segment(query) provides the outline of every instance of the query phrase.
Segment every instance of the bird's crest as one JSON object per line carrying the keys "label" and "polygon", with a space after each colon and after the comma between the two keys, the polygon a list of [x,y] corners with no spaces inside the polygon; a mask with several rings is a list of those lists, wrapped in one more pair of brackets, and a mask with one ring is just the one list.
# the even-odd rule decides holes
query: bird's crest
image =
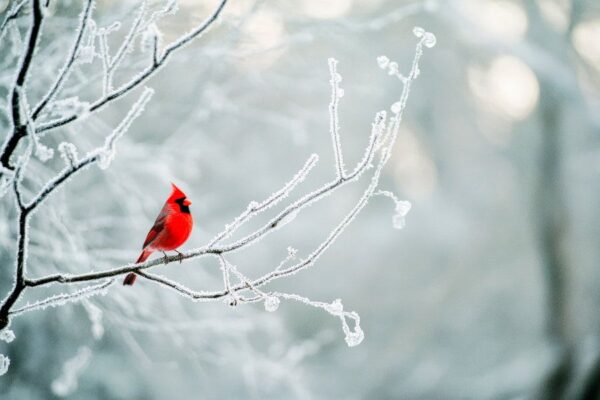
{"label": "bird's crest", "polygon": [[169,201],[173,202],[174,201],[181,198],[185,198],[187,197],[185,193],[180,190],[175,184],[171,183],[172,187],[172,192],[169,198]]}

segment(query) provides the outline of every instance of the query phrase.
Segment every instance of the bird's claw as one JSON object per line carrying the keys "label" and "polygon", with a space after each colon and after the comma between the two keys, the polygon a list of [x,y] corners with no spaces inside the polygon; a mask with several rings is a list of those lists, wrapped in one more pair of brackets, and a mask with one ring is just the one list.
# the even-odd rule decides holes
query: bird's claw
{"label": "bird's claw", "polygon": [[178,259],[180,264],[182,263],[184,256],[184,254],[176,250],[175,250],[178,255]]}

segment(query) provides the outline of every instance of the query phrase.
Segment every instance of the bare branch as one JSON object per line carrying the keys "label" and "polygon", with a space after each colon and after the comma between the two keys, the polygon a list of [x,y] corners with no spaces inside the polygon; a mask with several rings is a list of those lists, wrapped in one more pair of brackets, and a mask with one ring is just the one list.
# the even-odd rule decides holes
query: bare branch
{"label": "bare branch", "polygon": [[139,8],[137,17],[132,25],[125,38],[111,62],[108,69],[109,75],[112,76],[112,74],[118,67],[127,52],[131,47],[134,39],[138,33],[138,29],[142,21],[145,12],[146,6],[146,0],[144,0]]}
{"label": "bare branch", "polygon": [[6,27],[10,21],[17,18],[20,12],[26,3],[27,3],[31,0],[22,0],[19,2],[14,2],[11,8],[7,13],[4,20],[3,21],[1,25],[0,23],[0,39],[2,38],[4,31]]}
{"label": "bare branch", "polygon": [[81,19],[78,28],[76,39],[66,62],[54,83],[46,94],[34,109],[32,117],[35,121],[44,108],[55,96],[58,92],[69,75],[69,74],[79,51],[84,33],[86,29],[88,21],[91,16],[94,4],[94,0],[87,0],[87,3],[81,15]]}
{"label": "bare branch", "polygon": [[[156,64],[153,62],[145,69],[141,73],[125,84],[97,100],[90,105],[90,113],[92,113],[109,103],[121,97],[126,94],[146,80],[156,72],[160,67],[164,65],[172,53],[186,45],[194,39],[201,36],[219,16],[228,0],[221,0],[220,4],[206,20],[196,28],[167,47]],[[77,113],[67,117],[61,118],[39,125],[36,131],[38,133],[44,132],[70,123],[80,118]]]}
{"label": "bare branch", "polygon": [[343,179],[345,176],[343,156],[340,140],[339,131],[339,123],[338,110],[339,100],[343,95],[343,90],[339,88],[339,83],[342,79],[341,75],[337,73],[337,60],[330,57],[328,61],[331,79],[330,78],[331,92],[331,101],[329,106],[330,124],[330,132],[333,143],[336,167],[337,179]]}
{"label": "bare branch", "polygon": [[140,115],[143,110],[145,105],[150,99],[153,93],[152,89],[146,88],[138,100],[129,111],[127,115],[112,133],[106,138],[104,146],[92,151],[85,157],[79,161],[75,160],[67,165],[60,173],[48,182],[26,207],[27,211],[33,211],[43,202],[57,189],[72,176],[93,163],[99,162],[102,168],[107,168],[114,155],[115,145],[117,140],[127,131],[133,121]]}
{"label": "bare branch", "polygon": [[48,307],[52,307],[61,306],[69,302],[75,302],[99,294],[105,294],[108,287],[114,283],[114,280],[110,279],[102,283],[86,287],[78,290],[72,293],[61,293],[33,303],[24,305],[24,306],[11,311],[9,314],[13,316],[21,314],[29,311],[42,310]]}
{"label": "bare branch", "polygon": [[110,77],[109,69],[110,59],[107,40],[108,32],[104,32],[98,35],[98,39],[100,44],[100,51],[103,70],[102,96],[106,97],[111,89],[109,75]]}
{"label": "bare branch", "polygon": [[158,275],[154,274],[144,271],[137,271],[138,275],[150,280],[154,281],[160,284],[171,288],[179,292],[179,293],[196,301],[206,301],[218,299],[223,297],[229,294],[225,291],[213,292],[202,292],[194,291],[178,283]]}
{"label": "bare branch", "polygon": [[25,96],[24,89],[29,69],[31,65],[41,29],[43,20],[43,15],[40,0],[32,0],[32,21],[26,46],[22,57],[18,67],[17,77],[11,91],[11,115],[13,130],[11,134],[7,138],[2,148],[0,156],[0,163],[4,168],[13,169],[10,163],[10,158],[20,139],[27,135],[21,113],[21,96]]}
{"label": "bare branch", "polygon": [[305,180],[307,176],[318,161],[319,157],[315,154],[312,154],[302,167],[291,180],[287,182],[283,188],[274,193],[261,203],[251,202],[245,211],[241,214],[209,243],[207,247],[212,247],[219,242],[233,234],[237,228],[254,216],[265,210],[277,204],[283,199],[288,196],[291,191],[300,183]]}

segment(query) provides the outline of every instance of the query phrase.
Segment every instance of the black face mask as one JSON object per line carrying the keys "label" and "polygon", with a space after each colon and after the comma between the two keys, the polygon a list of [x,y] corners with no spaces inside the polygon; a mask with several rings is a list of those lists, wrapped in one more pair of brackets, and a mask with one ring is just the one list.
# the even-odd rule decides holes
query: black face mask
{"label": "black face mask", "polygon": [[184,197],[178,199],[176,199],[175,202],[179,207],[180,208],[180,212],[190,214],[190,210],[189,206],[183,204],[186,198]]}

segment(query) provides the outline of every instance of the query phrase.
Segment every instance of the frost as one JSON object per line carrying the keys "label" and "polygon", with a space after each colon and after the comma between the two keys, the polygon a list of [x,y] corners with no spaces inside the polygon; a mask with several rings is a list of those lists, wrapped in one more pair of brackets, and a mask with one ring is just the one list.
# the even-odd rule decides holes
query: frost
{"label": "frost", "polygon": [[384,55],[377,57],[377,63],[380,68],[387,71],[388,75],[395,76],[405,83],[407,79],[399,72],[399,68],[398,63],[391,61],[387,56]]}
{"label": "frost", "polygon": [[81,346],[75,356],[63,364],[62,374],[51,383],[51,388],[55,396],[64,397],[74,393],[78,386],[78,379],[89,364],[92,353],[89,347],[85,346]]}
{"label": "frost", "polygon": [[405,226],[405,218],[412,206],[410,202],[406,201],[399,200],[392,192],[380,190],[373,195],[382,195],[388,197],[394,201],[395,207],[395,213],[392,219],[393,227],[396,229],[403,229]]}
{"label": "frost", "polygon": [[92,334],[94,339],[98,340],[102,338],[104,333],[104,327],[102,321],[103,314],[101,309],[86,299],[82,303],[85,309],[92,324]]}
{"label": "frost", "polygon": [[118,21],[116,21],[114,22],[108,26],[100,28],[97,31],[97,35],[101,36],[104,35],[108,35],[121,29],[121,23]]}
{"label": "frost", "polygon": [[421,38],[422,38],[423,43],[426,47],[431,48],[435,46],[437,41],[437,40],[434,34],[430,32],[425,31],[423,28],[417,26],[413,28],[413,32],[416,37]]}
{"label": "frost", "polygon": [[343,305],[341,301],[341,299],[335,299],[331,304],[326,307],[326,310],[332,314],[337,315],[342,313],[343,311]]}
{"label": "frost", "polygon": [[26,312],[46,309],[48,307],[55,307],[64,305],[70,302],[75,302],[96,295],[105,295],[109,286],[114,283],[114,280],[108,280],[97,285],[94,285],[83,288],[71,293],[61,293],[33,303],[29,303],[18,309],[13,310],[10,314],[14,315],[21,314]]}
{"label": "frost", "polygon": [[288,246],[287,251],[287,255],[279,264],[274,271],[278,271],[282,269],[286,264],[288,262],[292,260],[296,259],[298,251],[297,249]]}
{"label": "frost", "polygon": [[132,107],[126,116],[113,133],[106,138],[104,146],[98,150],[99,158],[98,164],[101,169],[107,169],[115,155],[116,142],[129,128],[131,124],[143,111],[145,106],[152,96],[154,92],[151,88],[145,88],[144,92]]}
{"label": "frost", "polygon": [[83,38],[76,57],[76,61],[81,64],[86,64],[92,62],[96,54],[95,45],[95,39],[97,32],[97,26],[94,20],[90,19],[84,28],[85,30]]}
{"label": "frost", "polygon": [[346,334],[345,340],[347,344],[349,347],[353,347],[359,345],[364,339],[364,333],[360,327],[361,326],[357,326],[354,332],[350,332]]}
{"label": "frost", "polygon": [[8,371],[10,364],[10,358],[2,354],[0,354],[0,376],[4,375]]}
{"label": "frost", "polygon": [[298,214],[297,210],[289,213],[284,216],[276,223],[272,226],[282,227],[288,224],[294,220],[297,216]]}
{"label": "frost", "polygon": [[270,312],[274,312],[278,309],[280,302],[279,298],[275,296],[269,296],[264,299],[264,306],[266,311]]}
{"label": "frost", "polygon": [[390,108],[391,110],[394,114],[398,114],[402,109],[402,106],[400,102],[396,102],[392,104]]}
{"label": "frost", "polygon": [[4,341],[4,342],[8,343],[12,342],[15,338],[15,335],[13,331],[7,328],[6,328],[1,331],[0,332],[0,341]]}
{"label": "frost", "polygon": [[331,100],[329,105],[330,133],[332,139],[336,165],[336,173],[338,180],[345,176],[344,162],[339,133],[339,121],[338,110],[339,100],[342,96],[339,95],[340,89],[339,84],[342,80],[341,76],[337,71],[337,60],[333,58],[329,58],[328,61],[331,79],[330,78],[331,92]]}
{"label": "frost", "polygon": [[74,144],[67,142],[61,142],[58,147],[58,150],[62,159],[63,159],[66,165],[72,167],[76,164],[78,160],[78,156],[76,147]]}
{"label": "frost", "polygon": [[35,154],[38,159],[43,162],[45,162],[51,159],[54,155],[54,150],[48,147],[41,143],[38,136],[37,135],[33,135],[35,146]]}
{"label": "frost", "polygon": [[[342,329],[345,335],[345,340],[348,346],[352,347],[356,346],[362,342],[364,338],[364,333],[360,326],[360,316],[355,312],[344,311],[341,299],[337,299],[330,303],[326,303],[318,301],[314,301],[302,296],[295,294],[282,293],[278,292],[274,292],[269,295],[285,299],[298,301],[307,305],[325,310],[332,315],[339,317],[342,325]],[[354,321],[354,330],[351,330],[346,319],[350,319]]]}
{"label": "frost", "polygon": [[416,37],[421,38],[425,34],[425,30],[422,28],[417,26],[413,28],[413,33]]}
{"label": "frost", "polygon": [[387,68],[390,62],[389,58],[386,56],[382,55],[382,56],[377,57],[377,62],[380,68],[385,69]]}
{"label": "frost", "polygon": [[55,101],[50,105],[49,110],[52,116],[55,116],[60,118],[69,117],[73,115],[82,114],[89,112],[90,106],[89,102],[80,101],[79,97],[75,96]]}

